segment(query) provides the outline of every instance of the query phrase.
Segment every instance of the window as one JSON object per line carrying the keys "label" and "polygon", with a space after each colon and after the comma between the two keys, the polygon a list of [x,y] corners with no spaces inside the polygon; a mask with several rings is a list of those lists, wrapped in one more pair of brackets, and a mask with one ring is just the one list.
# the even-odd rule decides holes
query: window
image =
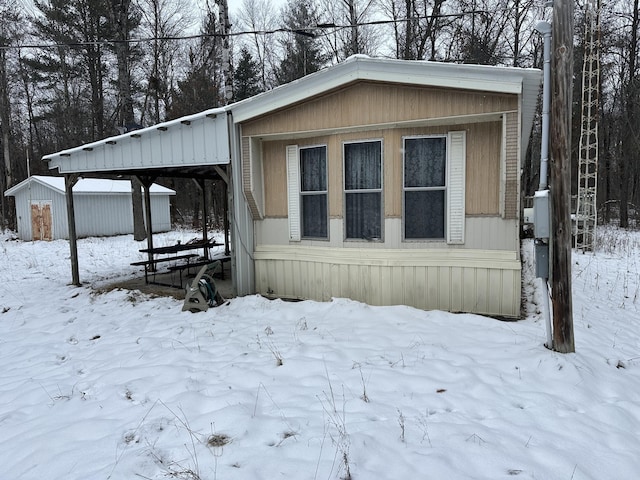
{"label": "window", "polygon": [[327,224],[328,220],[327,195],[327,146],[316,146],[316,147],[300,148],[299,152],[300,162],[301,186],[300,192],[301,198],[301,206],[302,238],[328,238]]}
{"label": "window", "polygon": [[382,141],[368,141],[367,142],[349,143],[344,143],[344,180],[345,202],[345,238],[350,239],[359,239],[376,240],[381,238],[382,200]]}
{"label": "window", "polygon": [[429,137],[404,138],[404,239],[445,239],[445,230],[447,142],[447,136],[433,136]]}

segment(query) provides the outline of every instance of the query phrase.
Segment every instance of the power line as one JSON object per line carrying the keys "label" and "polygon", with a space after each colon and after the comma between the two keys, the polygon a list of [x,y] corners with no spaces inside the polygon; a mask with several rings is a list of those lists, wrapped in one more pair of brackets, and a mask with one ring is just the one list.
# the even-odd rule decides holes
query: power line
{"label": "power line", "polygon": [[[434,18],[461,18],[468,15],[489,14],[487,10],[471,10],[457,13],[432,15],[416,16],[400,19],[378,20],[349,24],[322,23],[311,27],[303,27],[294,29],[286,28],[232,32],[226,34],[220,33],[174,36],[146,37],[124,40],[114,40],[106,39],[102,40],[58,43],[43,43],[11,45],[0,46],[0,50],[29,49],[75,48],[94,46],[114,45],[122,43],[134,44],[158,41],[179,41],[212,38],[238,37],[245,35],[260,35],[264,36],[282,33],[296,34],[315,38],[322,35],[314,33],[318,30],[339,30],[357,27],[373,26],[408,23],[414,21],[426,20]],[[323,37],[329,33],[323,33]]]}

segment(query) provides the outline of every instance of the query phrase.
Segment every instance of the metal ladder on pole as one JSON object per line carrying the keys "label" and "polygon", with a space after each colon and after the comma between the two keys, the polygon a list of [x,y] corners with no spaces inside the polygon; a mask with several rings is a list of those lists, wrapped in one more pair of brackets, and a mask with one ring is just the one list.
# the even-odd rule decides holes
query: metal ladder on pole
{"label": "metal ladder on pole", "polygon": [[584,59],[583,65],[582,86],[581,126],[579,150],[578,183],[578,193],[575,220],[575,249],[585,251],[595,251],[597,218],[598,137],[599,109],[600,61],[600,0],[589,0],[586,5],[585,22]]}

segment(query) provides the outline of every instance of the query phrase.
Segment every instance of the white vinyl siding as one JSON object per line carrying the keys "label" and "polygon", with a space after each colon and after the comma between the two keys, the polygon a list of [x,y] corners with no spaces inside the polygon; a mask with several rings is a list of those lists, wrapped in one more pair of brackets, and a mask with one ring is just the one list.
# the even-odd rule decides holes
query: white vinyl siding
{"label": "white vinyl siding", "polygon": [[434,309],[456,312],[468,312],[517,318],[520,313],[521,279],[521,267],[517,252],[511,251],[446,248],[404,250],[400,249],[341,248],[289,245],[284,246],[260,245],[254,252],[257,292],[285,298],[309,299],[328,302],[331,298],[344,297],[374,305],[390,305],[401,304],[429,310]]}

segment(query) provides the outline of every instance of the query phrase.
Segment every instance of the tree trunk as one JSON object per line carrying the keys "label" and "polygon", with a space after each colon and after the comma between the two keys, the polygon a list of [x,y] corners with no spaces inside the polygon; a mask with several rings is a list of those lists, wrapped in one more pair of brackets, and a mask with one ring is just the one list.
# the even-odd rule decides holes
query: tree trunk
{"label": "tree trunk", "polygon": [[6,56],[7,50],[0,49],[0,129],[2,136],[1,140],[4,160],[4,171],[5,187],[10,188],[13,184],[13,176],[10,147],[10,123],[11,115],[10,110],[8,77],[7,74],[7,63]]}
{"label": "tree trunk", "polygon": [[132,198],[133,220],[134,231],[133,233],[135,241],[143,241],[146,237],[146,231],[144,219],[143,202],[141,190],[142,185],[138,178],[134,176],[131,177]]}
{"label": "tree trunk", "polygon": [[622,149],[623,153],[620,163],[620,228],[629,228],[628,207],[631,180],[635,176],[638,160],[637,124],[636,97],[638,92],[636,74],[637,64],[636,60],[637,54],[638,29],[640,21],[639,14],[639,0],[634,0],[631,39],[628,56],[629,60],[628,73],[628,80],[626,85],[624,99],[626,118],[624,125],[625,134],[623,138]]}
{"label": "tree trunk", "polygon": [[[130,50],[128,42],[130,27],[129,23],[130,7],[130,0],[112,0],[111,9],[111,21],[116,32],[115,50],[116,54],[118,75],[117,83],[119,100],[118,105],[118,122],[125,132],[135,128],[133,102],[131,91],[130,60]],[[142,185],[137,178],[131,177],[132,195],[132,210],[134,226],[134,239],[140,241],[146,239],[146,231],[144,222],[143,205],[141,190]]]}

